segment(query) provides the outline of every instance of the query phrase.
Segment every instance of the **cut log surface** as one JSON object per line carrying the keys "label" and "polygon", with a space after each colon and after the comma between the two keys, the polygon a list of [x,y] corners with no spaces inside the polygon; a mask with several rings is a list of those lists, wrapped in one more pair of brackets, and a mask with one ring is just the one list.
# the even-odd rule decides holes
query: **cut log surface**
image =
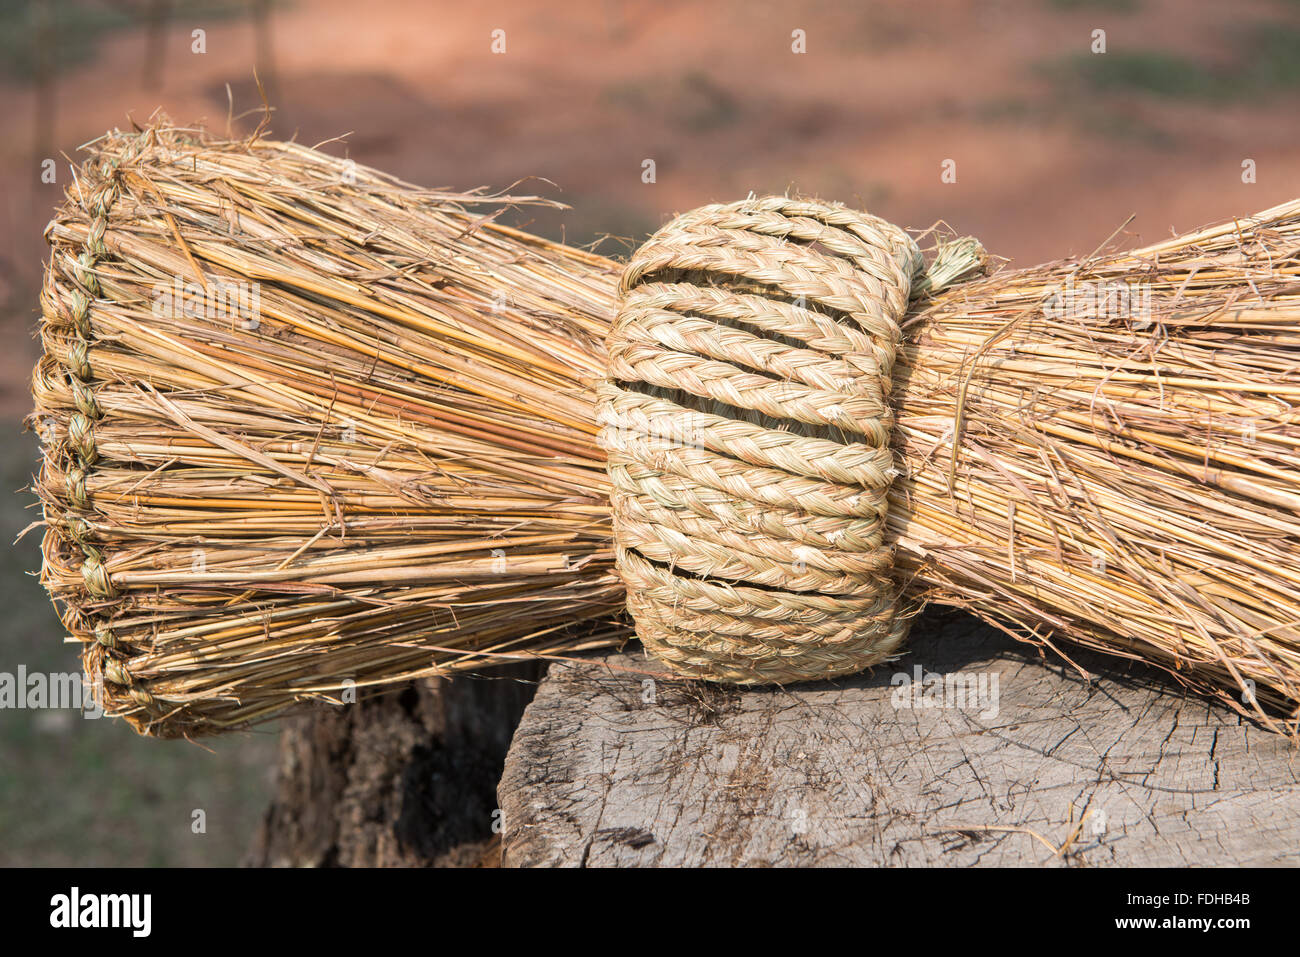
{"label": "cut log surface", "polygon": [[1262,730],[1220,705],[1186,695],[1170,680],[1117,660],[1073,651],[1070,658],[1094,676],[1090,682],[1069,666],[959,614],[926,615],[916,625],[909,655],[870,674],[826,683],[743,691],[645,677],[663,667],[640,656],[613,654],[580,663],[554,663],[515,733],[498,793],[503,819],[503,861],[507,866],[1164,865],[1300,864],[1300,756],[1288,740]]}

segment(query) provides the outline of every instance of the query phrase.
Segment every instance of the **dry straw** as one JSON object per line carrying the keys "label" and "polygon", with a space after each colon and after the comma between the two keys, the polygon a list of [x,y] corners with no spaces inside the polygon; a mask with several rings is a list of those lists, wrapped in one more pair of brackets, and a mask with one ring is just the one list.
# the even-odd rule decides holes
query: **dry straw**
{"label": "dry straw", "polygon": [[[601,450],[596,410],[621,267],[608,259],[532,237],[492,221],[513,200],[425,191],[295,144],[223,140],[164,125],[99,139],[47,234],[53,250],[42,297],[44,354],[33,381],[44,462],[37,484],[47,526],[43,577],[111,710],[147,734],[204,734],[266,718],[301,700],[338,700],[346,689],[615,644],[629,635],[611,525],[611,486],[629,467]],[[1292,410],[1300,391],[1300,202],[1138,250],[1010,270],[934,293],[952,274],[920,281],[900,321],[891,381],[832,361],[852,325],[834,303],[791,301],[806,327],[770,331],[736,316],[714,325],[751,335],[727,339],[747,368],[808,392],[863,376],[858,405],[892,432],[887,503],[855,518],[828,506],[792,526],[778,507],[746,510],[750,541],[726,541],[731,554],[761,554],[754,541],[802,536],[818,556],[845,552],[847,565],[823,569],[815,556],[779,582],[794,603],[837,592],[826,581],[888,557],[902,620],[930,600],[963,608],[1068,655],[1062,640],[1153,663],[1276,730],[1295,733],[1300,689],[1300,496],[1294,480],[1300,434]],[[725,533],[688,524],[700,504],[669,495],[638,516],[646,542],[676,520],[699,542]],[[621,343],[612,358],[645,372],[643,347],[687,333],[704,304],[641,304],[677,314],[629,355]],[[655,557],[649,544],[621,551],[641,556],[641,572],[738,590]],[[713,288],[680,264],[649,278]],[[673,386],[724,387],[679,369]],[[800,366],[799,350],[816,342],[822,364]],[[835,490],[804,483],[803,503]],[[614,388],[629,386],[629,368],[615,368]],[[653,476],[636,473],[627,489],[642,490]]]}

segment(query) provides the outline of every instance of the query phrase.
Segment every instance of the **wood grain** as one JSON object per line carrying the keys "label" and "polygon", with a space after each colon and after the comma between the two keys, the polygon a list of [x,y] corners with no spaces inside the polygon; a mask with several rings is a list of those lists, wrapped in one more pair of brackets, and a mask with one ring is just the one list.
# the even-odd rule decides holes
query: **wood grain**
{"label": "wood grain", "polygon": [[[919,620],[908,656],[871,674],[831,682],[746,691],[647,679],[608,667],[657,668],[639,656],[613,654],[582,663],[553,665],[515,734],[497,795],[504,815],[503,862],[513,866],[1156,865],[1300,864],[1300,775],[1290,743],[1142,668],[1080,653],[1070,656],[1097,677],[1089,682],[1061,660],[1051,660],[962,614],[937,614]],[[985,697],[963,702],[931,696],[940,706],[918,707],[899,676],[914,677],[917,665],[926,671],[984,682]]]}

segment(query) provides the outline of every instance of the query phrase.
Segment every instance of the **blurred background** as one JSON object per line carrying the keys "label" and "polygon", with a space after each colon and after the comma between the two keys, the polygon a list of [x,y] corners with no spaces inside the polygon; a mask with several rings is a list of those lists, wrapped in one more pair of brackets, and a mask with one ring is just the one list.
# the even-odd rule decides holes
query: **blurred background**
{"label": "blurred background", "polygon": [[[564,3],[311,0],[7,0],[0,7],[0,114],[9,118],[0,146],[0,429],[0,532],[4,535],[0,672],[70,672],[79,666],[37,581],[39,529],[9,546],[37,515],[25,488],[37,463],[37,439],[24,431],[46,223],[69,181],[80,143],[163,110],[175,121],[248,134],[262,117],[260,85],[273,109],[272,132],[428,186],[542,192],[573,207],[516,220],[531,231],[620,255],[670,216],[700,204],[786,189],[851,203],[905,226],[924,228],[941,219],[1019,265],[1089,253],[1134,212],[1128,242],[1148,241],[1300,196],[1300,3],[1295,0],[1015,0],[873,3],[621,0]],[[84,719],[75,711],[4,710],[0,712],[0,865],[217,865],[240,861],[270,796],[276,759],[275,727],[199,745],[137,738],[125,725]],[[207,833],[193,834],[191,809],[206,809]],[[654,160],[654,182],[644,182],[645,160]]]}

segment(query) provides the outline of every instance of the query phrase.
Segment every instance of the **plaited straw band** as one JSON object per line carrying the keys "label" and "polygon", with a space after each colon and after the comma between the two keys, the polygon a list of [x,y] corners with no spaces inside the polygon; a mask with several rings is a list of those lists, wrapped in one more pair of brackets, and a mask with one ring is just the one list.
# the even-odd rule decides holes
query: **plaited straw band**
{"label": "plaited straw band", "polygon": [[683,675],[738,684],[780,683],[854,673],[897,654],[918,606],[901,598],[886,528],[889,489],[898,472],[892,447],[891,378],[903,317],[911,300],[964,270],[977,245],[938,260],[927,275],[919,247],[901,228],[836,204],[768,197],[696,209],[662,227],[630,260],[620,286],[620,307],[608,339],[608,380],[599,387],[598,416],[612,489],[616,561],[638,635],[647,649]]}
{"label": "plaited straw band", "polygon": [[[47,515],[52,532],[82,552],[81,577],[90,598],[106,603],[118,597],[95,532],[97,513],[86,489],[87,475],[99,459],[94,431],[103,414],[94,393],[96,383],[90,355],[96,338],[92,314],[102,292],[96,270],[110,257],[104,241],[109,228],[111,213],[122,192],[122,169],[130,167],[150,140],[146,135],[132,139],[121,153],[104,157],[92,181],[77,184],[90,220],[85,245],[75,259],[67,256],[52,260],[47,277],[49,295],[45,298],[47,333],[64,344],[60,373],[66,376],[77,411],[70,414],[62,441],[53,443],[45,467],[54,471],[64,469],[64,483],[71,508],[59,520]],[[124,694],[141,707],[157,710],[157,701],[141,682],[137,682],[118,655],[125,652],[107,621],[88,621],[83,617],[80,623],[93,632],[95,644],[85,660],[88,674],[101,673],[105,681],[119,688],[107,695],[110,711],[118,694]],[[48,372],[38,366],[37,375]]]}

